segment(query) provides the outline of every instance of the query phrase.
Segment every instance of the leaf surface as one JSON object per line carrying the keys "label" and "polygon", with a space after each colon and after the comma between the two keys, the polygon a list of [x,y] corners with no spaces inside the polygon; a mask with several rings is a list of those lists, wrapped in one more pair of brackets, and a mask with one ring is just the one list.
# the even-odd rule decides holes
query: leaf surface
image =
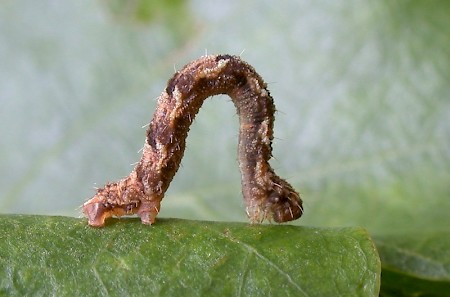
{"label": "leaf surface", "polygon": [[93,295],[114,296],[118,295],[193,296],[333,296],[337,293],[343,296],[378,296],[380,271],[379,258],[372,242],[366,231],[360,228],[325,229],[284,225],[252,225],[240,223],[223,223],[168,219],[161,219],[152,227],[143,225],[136,219],[112,220],[105,228],[97,229],[88,227],[85,220],[63,217],[2,215],[0,219],[0,294],[9,296],[20,295],[72,295],[82,296]]}
{"label": "leaf surface", "polygon": [[386,294],[391,293],[395,295],[406,296],[450,296],[450,230],[436,230],[427,232],[402,233],[379,236],[376,237],[376,245],[381,257],[383,274],[382,290],[382,294]]}

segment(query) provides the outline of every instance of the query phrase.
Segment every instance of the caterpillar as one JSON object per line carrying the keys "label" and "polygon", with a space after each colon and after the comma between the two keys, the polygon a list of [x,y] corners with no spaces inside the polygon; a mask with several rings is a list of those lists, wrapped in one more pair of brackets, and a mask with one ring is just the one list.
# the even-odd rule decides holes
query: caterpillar
{"label": "caterpillar", "polygon": [[95,227],[102,227],[108,217],[137,214],[143,224],[153,224],[160,210],[161,201],[180,165],[184,153],[187,135],[191,124],[203,103],[208,97],[219,94],[227,94],[232,100],[236,108],[240,125],[239,131],[238,158],[241,175],[242,192],[246,206],[246,213],[251,223],[260,223],[265,220],[273,220],[279,223],[298,219],[303,213],[302,201],[299,195],[288,182],[276,175],[269,163],[272,153],[272,147],[275,106],[266,84],[253,67],[236,56],[226,55],[207,55],[193,61],[185,66],[169,80],[167,86],[158,99],[156,110],[146,132],[146,138],[141,159],[129,176],[117,182],[109,183],[97,190],[94,196],[83,204],[83,212],[88,219],[88,224]]}

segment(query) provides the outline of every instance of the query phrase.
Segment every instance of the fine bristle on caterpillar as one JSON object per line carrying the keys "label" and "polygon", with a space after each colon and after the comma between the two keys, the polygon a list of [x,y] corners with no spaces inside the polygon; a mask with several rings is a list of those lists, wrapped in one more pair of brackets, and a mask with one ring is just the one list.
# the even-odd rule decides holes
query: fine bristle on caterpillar
{"label": "fine bristle on caterpillar", "polygon": [[303,214],[302,201],[299,195],[289,183],[275,174],[269,163],[272,153],[273,130],[275,106],[265,83],[252,67],[238,57],[229,55],[207,55],[188,64],[170,79],[164,92],[160,95],[153,118],[149,125],[141,159],[129,176],[117,182],[109,183],[99,189],[93,197],[83,204],[83,213],[87,216],[89,225],[99,227],[103,226],[107,217],[137,214],[145,225],[154,223],[159,212],[161,201],[179,167],[184,153],[186,140],[191,124],[203,103],[208,97],[219,94],[226,94],[230,96],[237,110],[240,124],[239,133],[238,156],[241,175],[242,191],[246,205],[246,212],[251,222],[261,222],[266,219],[281,223],[297,219]]}

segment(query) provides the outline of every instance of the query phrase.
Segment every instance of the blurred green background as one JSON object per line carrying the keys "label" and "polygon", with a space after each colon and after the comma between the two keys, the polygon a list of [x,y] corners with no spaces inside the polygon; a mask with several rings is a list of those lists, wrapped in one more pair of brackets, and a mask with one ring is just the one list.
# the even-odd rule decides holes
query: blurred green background
{"label": "blurred green background", "polygon": [[[145,136],[144,126],[151,120],[157,98],[176,69],[206,53],[226,53],[239,55],[255,67],[268,84],[278,110],[275,126],[274,159],[270,162],[280,175],[287,178],[300,192],[305,202],[305,216],[294,224],[321,226],[364,226],[373,234],[387,234],[399,231],[449,230],[450,224],[450,31],[450,2],[446,1],[176,1],[28,1],[1,1],[0,17],[0,212],[81,216],[79,206],[94,194],[94,188],[128,175],[140,155]],[[238,118],[228,97],[216,96],[206,102],[192,127],[182,165],[163,201],[160,217],[170,217],[230,221],[247,221],[241,194],[237,157]]]}

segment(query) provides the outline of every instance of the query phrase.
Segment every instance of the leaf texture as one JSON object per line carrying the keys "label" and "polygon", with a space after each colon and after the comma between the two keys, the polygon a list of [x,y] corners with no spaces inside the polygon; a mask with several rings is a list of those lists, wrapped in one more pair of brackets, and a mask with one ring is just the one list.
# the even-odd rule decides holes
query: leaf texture
{"label": "leaf texture", "polygon": [[366,231],[360,228],[325,229],[279,225],[252,225],[240,223],[224,223],[168,219],[161,219],[153,226],[144,226],[136,219],[113,220],[104,228],[97,229],[87,226],[85,220],[63,217],[2,215],[0,219],[0,294],[11,296],[33,295],[38,296],[120,296],[129,295],[176,296],[378,296],[380,277],[380,262],[373,244]]}

